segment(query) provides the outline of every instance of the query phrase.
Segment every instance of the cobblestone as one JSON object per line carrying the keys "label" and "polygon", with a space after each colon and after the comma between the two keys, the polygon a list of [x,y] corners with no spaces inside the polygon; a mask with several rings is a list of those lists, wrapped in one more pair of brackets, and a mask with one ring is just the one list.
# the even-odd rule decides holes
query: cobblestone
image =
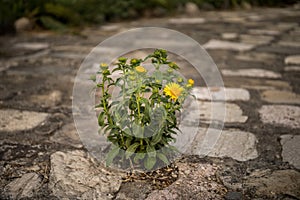
{"label": "cobblestone", "polygon": [[196,87],[194,88],[193,89],[193,93],[196,97],[196,98],[200,100],[217,101],[247,101],[250,99],[250,95],[248,91],[244,89],[240,88],[226,88],[223,90],[220,88],[210,88],[210,89],[203,87]]}
{"label": "cobblestone", "polygon": [[291,128],[300,128],[300,107],[295,106],[283,105],[263,105],[259,111],[262,122],[267,124],[274,125],[279,125]]}
{"label": "cobblestone", "polygon": [[[193,141],[192,146],[190,150],[193,154],[204,156],[203,153],[208,153],[207,156],[218,157],[230,157],[236,160],[241,161],[245,161],[257,158],[258,157],[258,153],[256,148],[257,140],[254,134],[249,132],[245,132],[237,129],[223,130],[220,135],[214,134],[210,136],[206,135],[210,133],[205,128],[200,128],[198,132]],[[207,140],[213,141],[208,143],[204,142]],[[207,152],[208,148],[210,150]],[[209,139],[205,138],[209,137]],[[209,144],[210,146],[206,146]]]}
{"label": "cobblestone", "polygon": [[300,104],[300,96],[292,92],[286,91],[271,90],[267,90],[262,92],[261,96],[265,101],[273,103],[278,103],[295,104]]}
{"label": "cobblestone", "polygon": [[218,49],[229,50],[240,51],[244,51],[251,50],[255,46],[251,44],[240,43],[234,42],[224,41],[213,39],[211,40],[205,44],[204,45],[203,47],[207,49]]}
{"label": "cobblestone", "polygon": [[298,65],[300,64],[300,55],[291,55],[293,56],[289,56],[285,58],[285,64]]}
{"label": "cobblestone", "polygon": [[0,131],[6,131],[10,132],[17,131],[28,130],[34,128],[43,122],[47,119],[48,115],[47,113],[43,113],[28,111],[23,111],[11,109],[1,109],[0,112]]}
{"label": "cobblestone", "polygon": [[244,69],[234,70],[224,69],[223,71],[222,69],[222,74],[226,76],[240,76],[249,77],[266,78],[280,78],[281,76],[280,74],[269,70],[257,69]]}
{"label": "cobblestone", "polygon": [[283,161],[290,163],[292,165],[298,169],[300,169],[300,145],[299,147],[300,141],[300,136],[298,135],[282,135],[281,137],[282,153]]}

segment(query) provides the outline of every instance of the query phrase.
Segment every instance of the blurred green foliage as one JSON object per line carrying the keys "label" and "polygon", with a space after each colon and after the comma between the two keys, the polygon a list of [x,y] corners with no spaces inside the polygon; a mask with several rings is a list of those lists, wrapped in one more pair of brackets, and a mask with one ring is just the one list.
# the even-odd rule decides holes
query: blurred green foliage
{"label": "blurred green foliage", "polygon": [[61,30],[71,26],[77,27],[83,25],[99,23],[119,19],[137,18],[145,15],[145,11],[154,12],[152,11],[158,8],[164,10],[164,14],[175,12],[187,2],[195,2],[201,9],[203,4],[209,5],[216,9],[229,9],[240,5],[245,2],[257,6],[277,6],[297,2],[297,0],[0,0],[0,32],[12,31],[15,20],[21,17],[27,17],[33,21],[36,26],[48,29]]}

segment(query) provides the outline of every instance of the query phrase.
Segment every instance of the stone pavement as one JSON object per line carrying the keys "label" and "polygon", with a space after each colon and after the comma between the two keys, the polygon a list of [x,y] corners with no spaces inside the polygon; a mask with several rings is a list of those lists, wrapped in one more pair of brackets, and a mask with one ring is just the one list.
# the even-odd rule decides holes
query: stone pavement
{"label": "stone pavement", "polygon": [[[138,21],[110,24],[99,27],[86,28],[78,35],[56,34],[49,32],[38,32],[14,36],[0,36],[0,44],[0,168],[0,199],[7,199],[138,199],[287,199],[300,199],[300,83],[300,11],[293,7],[286,8],[270,8],[225,12],[203,12],[195,18],[177,16],[173,18],[153,19],[143,19]],[[223,76],[226,98],[218,96],[219,88],[213,88],[210,94],[203,82],[186,62],[179,60],[186,77],[195,78],[197,87],[193,90],[200,108],[200,113],[190,111],[191,118],[182,126],[184,130],[199,128],[194,136],[194,140],[188,152],[191,156],[186,156],[175,163],[179,169],[179,177],[174,183],[162,190],[155,189],[147,182],[135,182],[121,183],[121,173],[104,168],[87,153],[77,134],[72,117],[72,91],[75,75],[82,61],[92,48],[108,37],[131,28],[144,26],[154,26],[171,28],[187,34],[205,47],[218,66]],[[226,114],[223,132],[218,140],[206,157],[200,156],[201,149],[199,145],[203,140],[209,124],[213,121],[210,110],[226,99]],[[114,49],[99,49],[102,54],[109,54]],[[211,103],[212,95],[215,101]]]}

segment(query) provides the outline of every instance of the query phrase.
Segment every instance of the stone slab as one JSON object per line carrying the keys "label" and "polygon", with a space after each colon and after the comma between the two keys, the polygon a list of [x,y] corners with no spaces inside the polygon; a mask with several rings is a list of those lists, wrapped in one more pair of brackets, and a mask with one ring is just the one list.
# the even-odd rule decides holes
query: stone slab
{"label": "stone slab", "polygon": [[281,137],[282,153],[282,157],[284,162],[288,162],[289,163],[298,169],[300,169],[300,135],[282,135]]}
{"label": "stone slab", "polygon": [[248,32],[249,34],[256,35],[268,35],[275,36],[280,35],[281,32],[277,30],[261,29],[249,29]]}
{"label": "stone slab", "polygon": [[284,71],[289,72],[299,72],[300,70],[300,66],[286,66],[285,68],[284,66]]}
{"label": "stone slab", "polygon": [[[228,103],[224,104],[219,102],[206,102],[200,101],[196,104],[194,104],[184,110],[184,114],[187,119],[187,120],[182,121],[188,125],[197,125],[200,123],[198,122],[205,123],[212,123],[212,121],[223,121],[226,123],[244,123],[247,121],[248,117],[244,115],[242,109],[237,105],[232,103]],[[212,108],[221,108],[219,107],[224,107],[224,111],[227,113],[220,113],[217,109],[215,113],[212,113]],[[186,109],[186,114],[185,112]]]}
{"label": "stone slab", "polygon": [[194,139],[191,149],[191,154],[196,155],[203,156],[203,152],[205,152],[207,148],[211,148],[207,155],[213,157],[217,157],[221,158],[226,157],[230,157],[236,160],[241,161],[245,161],[257,158],[258,157],[258,153],[256,149],[257,140],[255,135],[249,132],[245,132],[237,129],[223,130],[220,135],[216,139],[214,144],[210,142],[211,147],[207,146],[209,144],[204,141],[207,141],[206,137],[209,137],[209,141],[213,137],[218,136],[213,134],[210,136],[206,134],[211,134],[206,129],[200,128],[198,133]]}
{"label": "stone slab", "polygon": [[201,24],[205,22],[205,19],[203,18],[172,18],[167,21],[171,24],[186,24],[188,25]]}
{"label": "stone slab", "polygon": [[222,196],[225,195],[226,188],[221,184],[214,180],[219,167],[211,164],[193,163],[177,163],[179,170],[179,176],[178,180],[168,187],[162,190],[155,190],[150,193],[146,199],[147,200],[164,200],[187,199],[223,199]]}
{"label": "stone slab", "polygon": [[83,146],[81,142],[80,138],[77,132],[75,125],[72,123],[68,124],[67,124],[64,126],[59,130],[54,133],[50,138],[51,141],[59,143],[64,145],[76,147],[74,148],[82,148]]}
{"label": "stone slab", "polygon": [[43,107],[53,107],[57,105],[61,102],[62,98],[62,92],[58,91],[59,90],[55,90],[45,94],[35,94],[30,97],[30,101],[33,102],[33,103]]}
{"label": "stone slab", "polygon": [[273,79],[258,79],[254,78],[234,77],[224,77],[224,79],[223,79],[226,84],[227,87],[239,87],[247,89],[264,90],[273,90],[273,89],[290,91],[292,88],[289,83],[284,81]]}
{"label": "stone slab", "polygon": [[295,104],[300,104],[300,95],[297,94],[292,92],[287,91],[271,90],[265,90],[267,91],[263,91],[261,94],[262,99],[268,102],[273,103],[278,103]]}
{"label": "stone slab", "polygon": [[237,59],[243,61],[255,62],[259,62],[266,63],[266,64],[273,63],[278,58],[275,54],[265,53],[259,52],[261,53],[252,52],[248,52],[250,53],[239,54],[234,57]]}
{"label": "stone slab", "polygon": [[34,173],[28,173],[23,175],[22,176],[22,177],[16,179],[11,182],[7,185],[5,186],[4,191],[4,195],[10,199],[15,199],[30,198],[34,196],[34,195],[38,190],[41,186],[41,179],[38,174]]}
{"label": "stone slab", "polygon": [[291,47],[300,48],[300,42],[290,41],[280,41],[279,40],[278,45],[283,46]]}
{"label": "stone slab", "polygon": [[261,175],[255,175],[260,173],[254,172],[244,181],[243,187],[252,188],[254,192],[255,190],[256,195],[267,197],[267,199],[275,199],[276,195],[284,195],[291,196],[297,198],[300,196],[300,173],[294,170],[279,170],[271,172],[270,170],[264,173],[261,173]]}
{"label": "stone slab", "polygon": [[254,45],[250,44],[241,43],[235,42],[224,41],[220,40],[212,39],[202,46],[206,49],[216,49],[225,50],[242,51],[247,51],[252,49],[253,47],[254,49]]}
{"label": "stone slab", "polygon": [[96,161],[89,156],[83,151],[75,150],[77,151],[61,152],[57,152],[51,155],[50,159],[51,167],[49,182],[49,188],[55,196],[59,198],[80,199],[95,199],[104,200],[113,198],[113,194],[117,192],[121,185],[121,178],[120,174],[111,172],[103,167],[99,166]]}
{"label": "stone slab", "polygon": [[250,99],[250,95],[248,90],[240,88],[211,88],[209,89],[205,87],[196,87],[192,89],[192,94],[195,95],[198,100],[218,101],[247,101]]}
{"label": "stone slab", "polygon": [[284,61],[286,63],[284,64],[290,65],[288,64],[293,65],[300,65],[300,55],[294,55],[286,57]]}
{"label": "stone slab", "polygon": [[221,36],[223,39],[235,39],[239,36],[238,35],[237,33],[233,33],[227,32],[229,33],[222,33]]}
{"label": "stone slab", "polygon": [[16,48],[24,49],[29,50],[41,50],[49,48],[49,44],[47,43],[31,42],[26,42],[22,43],[18,43],[15,45],[13,46]]}
{"label": "stone slab", "polygon": [[281,74],[269,70],[259,69],[240,69],[236,70],[224,69],[225,70],[221,70],[222,74],[226,76],[237,76],[248,77],[265,78],[281,78]]}
{"label": "stone slab", "polygon": [[241,36],[240,34],[240,39],[242,43],[256,45],[261,45],[268,44],[275,38],[272,36],[254,35],[251,35],[243,34]]}
{"label": "stone slab", "polygon": [[48,114],[46,113],[29,111],[25,111],[10,109],[0,109],[0,131],[10,132],[26,130],[32,129],[36,127],[46,120],[48,116]]}
{"label": "stone slab", "polygon": [[260,109],[259,111],[260,117],[263,123],[273,125],[278,125],[291,128],[300,128],[300,107],[296,106],[284,105],[263,105]]}

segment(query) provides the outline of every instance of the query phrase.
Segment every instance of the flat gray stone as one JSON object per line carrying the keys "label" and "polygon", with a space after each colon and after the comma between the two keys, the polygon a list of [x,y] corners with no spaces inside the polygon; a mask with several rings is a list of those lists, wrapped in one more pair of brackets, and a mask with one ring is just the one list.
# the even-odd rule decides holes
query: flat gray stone
{"label": "flat gray stone", "polygon": [[57,152],[51,155],[50,160],[51,164],[51,168],[49,182],[49,188],[55,196],[59,198],[82,199],[95,199],[104,200],[113,198],[113,194],[117,192],[121,185],[121,176],[116,172],[112,172],[101,166],[93,159],[84,152],[77,150],[76,151],[62,152]]}
{"label": "flat gray stone", "polygon": [[220,168],[221,167],[215,165],[198,163],[176,163],[179,169],[179,178],[172,184],[166,188],[162,190],[155,190],[150,193],[146,199],[147,200],[164,200],[187,199],[223,199],[222,195],[225,195],[226,188],[223,185],[213,179]]}
{"label": "flat gray stone", "polygon": [[300,196],[300,173],[294,170],[279,170],[271,172],[271,170],[267,171],[265,171],[262,173],[255,172],[251,174],[250,175],[244,182],[243,186],[249,188],[253,188],[256,194],[256,195],[263,196],[267,196],[269,200],[270,199],[275,199],[276,195],[286,195],[291,196],[297,198]]}
{"label": "flat gray stone", "polygon": [[222,33],[221,37],[223,38],[221,39],[235,39],[239,36],[238,35],[237,33]]}
{"label": "flat gray stone", "polygon": [[249,32],[247,33],[254,35],[268,35],[275,36],[280,35],[281,32],[277,30],[261,29],[251,29],[247,31]]}
{"label": "flat gray stone", "polygon": [[260,62],[269,64],[270,63],[274,63],[272,62],[276,61],[277,57],[275,54],[266,53],[258,52],[260,53],[254,52],[248,52],[250,53],[239,54],[236,56],[235,57],[236,59],[244,61],[255,62]]}
{"label": "flat gray stone", "polygon": [[[213,157],[230,157],[236,160],[241,161],[245,161],[257,158],[258,157],[258,153],[256,149],[257,140],[255,135],[249,132],[245,132],[237,129],[233,129],[229,130],[223,130],[217,139],[215,144],[209,144],[212,145],[210,151],[207,155]],[[206,129],[200,128],[198,133],[194,139],[191,149],[191,154],[196,155],[203,156],[202,153],[207,148],[207,144],[205,144],[205,137],[214,137],[214,135],[210,136],[205,135],[210,133]]]}
{"label": "flat gray stone", "polygon": [[225,41],[213,39],[212,39],[202,46],[206,49],[216,49],[225,50],[242,51],[247,51],[252,49],[253,47],[254,49],[254,45],[250,44],[241,43]]}
{"label": "flat gray stone", "polygon": [[[183,122],[187,124],[185,125],[195,125],[199,124],[199,122],[205,123],[209,123],[209,124],[213,121],[217,120],[221,120],[225,122],[226,123],[244,123],[247,121],[248,117],[244,115],[242,109],[237,105],[232,103],[228,103],[224,104],[217,102],[207,102],[199,101],[197,105],[192,105],[185,110],[187,110],[186,117],[188,119]],[[225,106],[225,111],[226,109],[225,118],[221,119],[225,115],[221,115],[221,113],[217,112],[214,115],[212,112],[212,107],[218,108],[219,107],[226,105]]]}
{"label": "flat gray stone", "polygon": [[300,66],[286,66],[284,69],[284,71],[291,72],[296,71],[294,72],[299,72],[300,70]]}
{"label": "flat gray stone", "polygon": [[266,78],[281,78],[281,76],[280,74],[269,70],[259,69],[240,69],[236,70],[224,69],[225,70],[221,70],[223,75],[228,76],[236,76],[249,77]]}
{"label": "flat gray stone", "polygon": [[28,173],[23,175],[22,176],[22,177],[16,179],[11,182],[7,185],[5,186],[4,191],[5,196],[6,196],[11,199],[15,199],[28,198],[32,197],[37,192],[41,185],[41,179],[38,174],[34,173]]}
{"label": "flat gray stone", "polygon": [[285,64],[290,65],[288,64],[293,65],[300,65],[300,55],[291,55],[293,56],[289,56],[285,58]]}
{"label": "flat gray stone", "polygon": [[191,25],[196,24],[201,24],[205,22],[205,19],[203,18],[171,18],[170,20],[169,18],[169,23],[174,24],[193,24]]}
{"label": "flat gray stone", "polygon": [[58,91],[57,89],[46,94],[37,94],[33,95],[30,97],[30,101],[43,107],[53,107],[57,105],[61,102],[62,98],[62,92]]}
{"label": "flat gray stone", "polygon": [[[250,95],[248,91],[248,90],[240,88],[210,88],[210,91],[208,88],[204,87],[194,87],[192,91],[192,94],[195,95],[198,100],[218,101],[247,101],[250,99]],[[225,92],[225,96],[224,94]]]}
{"label": "flat gray stone", "polygon": [[300,128],[300,107],[296,106],[282,105],[263,105],[259,111],[262,122],[266,124],[277,125],[279,125],[291,128]]}
{"label": "flat gray stone", "polygon": [[239,77],[225,77],[225,81],[228,88],[242,88],[246,89],[263,90],[271,90],[275,89],[276,90],[280,90],[291,91],[292,89],[291,85],[288,82],[282,81],[278,79],[264,79],[260,78],[258,79],[254,77],[253,78],[247,77],[249,78]]}
{"label": "flat gray stone", "polygon": [[30,42],[26,42],[22,43],[19,43],[14,46],[16,48],[24,49],[29,50],[41,50],[49,48],[49,44],[47,43],[40,43],[36,42],[28,43]]}
{"label": "flat gray stone", "polygon": [[29,111],[25,111],[10,109],[0,109],[0,131],[10,132],[17,131],[28,130],[34,128],[39,125],[47,119],[48,115],[47,113]]}
{"label": "flat gray stone", "polygon": [[288,162],[289,163],[298,169],[300,169],[300,135],[282,135],[281,137],[282,153],[282,157],[284,162]]}
{"label": "flat gray stone", "polygon": [[292,47],[296,48],[300,48],[300,42],[290,41],[280,41],[279,40],[278,45],[283,46]]}
{"label": "flat gray stone", "polygon": [[271,90],[265,90],[267,91],[263,91],[261,94],[262,99],[268,102],[273,103],[279,103],[296,104],[300,104],[300,95],[297,94],[292,92],[287,91]]}
{"label": "flat gray stone", "polygon": [[75,126],[74,123],[69,123],[71,124],[67,124],[64,126],[59,130],[54,133],[50,138],[51,141],[59,143],[65,145],[72,146],[76,148],[82,148],[83,146],[81,142],[80,138],[78,134]]}
{"label": "flat gray stone", "polygon": [[274,38],[273,36],[254,35],[251,35],[243,34],[241,35],[240,36],[241,42],[244,43],[248,44],[257,45],[269,44]]}

